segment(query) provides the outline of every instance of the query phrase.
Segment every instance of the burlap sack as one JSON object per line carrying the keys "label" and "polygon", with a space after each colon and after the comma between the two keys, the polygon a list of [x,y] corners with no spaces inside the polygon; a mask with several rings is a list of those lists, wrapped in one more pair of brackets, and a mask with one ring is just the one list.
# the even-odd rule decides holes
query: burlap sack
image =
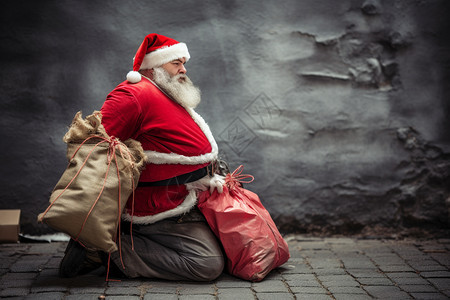
{"label": "burlap sack", "polygon": [[117,250],[116,239],[117,229],[123,209],[129,197],[137,185],[141,170],[144,165],[144,159],[145,155],[139,142],[130,139],[123,143],[114,138],[108,136],[104,128],[101,124],[101,113],[97,111],[83,120],[81,112],[78,112],[63,140],[67,143],[67,157],[70,163],[52,192],[47,210],[38,216],[38,221],[43,222],[56,230],[66,233],[89,248],[110,252]]}

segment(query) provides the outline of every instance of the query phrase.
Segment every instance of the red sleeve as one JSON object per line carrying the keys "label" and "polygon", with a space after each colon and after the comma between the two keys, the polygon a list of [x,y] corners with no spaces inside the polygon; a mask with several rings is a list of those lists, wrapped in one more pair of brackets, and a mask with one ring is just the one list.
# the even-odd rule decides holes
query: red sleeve
{"label": "red sleeve", "polygon": [[102,117],[102,123],[106,131],[110,136],[114,136],[123,141],[129,138],[136,138],[139,133],[141,114],[141,108],[134,95],[125,89],[117,88],[107,96],[106,100],[101,109]]}

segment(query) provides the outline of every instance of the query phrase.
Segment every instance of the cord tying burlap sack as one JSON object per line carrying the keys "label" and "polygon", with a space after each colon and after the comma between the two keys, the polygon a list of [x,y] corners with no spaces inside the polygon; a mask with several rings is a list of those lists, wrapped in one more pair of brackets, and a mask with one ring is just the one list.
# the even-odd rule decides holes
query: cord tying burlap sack
{"label": "cord tying burlap sack", "polygon": [[121,215],[127,201],[137,185],[141,171],[144,166],[145,155],[140,143],[132,139],[122,142],[116,138],[108,135],[101,123],[102,114],[97,111],[83,119],[80,111],[76,114],[70,127],[63,139],[67,146],[67,156],[69,164],[51,194],[49,207],[37,217],[39,222],[44,222],[54,229],[66,233],[85,246],[89,248],[110,252],[117,250],[116,237]]}

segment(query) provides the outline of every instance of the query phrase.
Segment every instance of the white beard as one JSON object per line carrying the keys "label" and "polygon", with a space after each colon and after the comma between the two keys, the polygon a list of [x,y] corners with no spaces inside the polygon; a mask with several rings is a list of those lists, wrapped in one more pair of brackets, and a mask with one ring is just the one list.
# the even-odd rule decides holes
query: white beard
{"label": "white beard", "polygon": [[200,103],[201,99],[201,93],[198,87],[196,87],[188,77],[184,74],[179,74],[172,77],[170,75],[166,70],[161,67],[153,68],[153,79],[158,86],[172,98],[181,105],[186,108],[194,108]]}

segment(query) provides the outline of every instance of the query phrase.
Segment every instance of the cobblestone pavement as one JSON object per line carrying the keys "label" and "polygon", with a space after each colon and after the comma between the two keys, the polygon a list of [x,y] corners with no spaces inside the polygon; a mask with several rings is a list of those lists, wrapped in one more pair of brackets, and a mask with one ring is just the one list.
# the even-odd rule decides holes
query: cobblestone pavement
{"label": "cobblestone pavement", "polygon": [[241,280],[225,274],[212,283],[175,282],[143,279],[135,280],[128,279],[116,282],[105,282],[104,270],[71,279],[62,279],[57,276],[59,263],[63,255],[66,242],[43,243],[0,244],[0,298],[13,299],[132,299],[230,299],[234,300],[259,299],[269,300],[300,299],[320,300],[325,299],[450,299],[450,239],[428,240],[399,240],[336,238],[312,238],[300,236],[288,236],[287,240],[291,251],[291,259],[282,267],[269,274],[263,282],[255,283]]}

